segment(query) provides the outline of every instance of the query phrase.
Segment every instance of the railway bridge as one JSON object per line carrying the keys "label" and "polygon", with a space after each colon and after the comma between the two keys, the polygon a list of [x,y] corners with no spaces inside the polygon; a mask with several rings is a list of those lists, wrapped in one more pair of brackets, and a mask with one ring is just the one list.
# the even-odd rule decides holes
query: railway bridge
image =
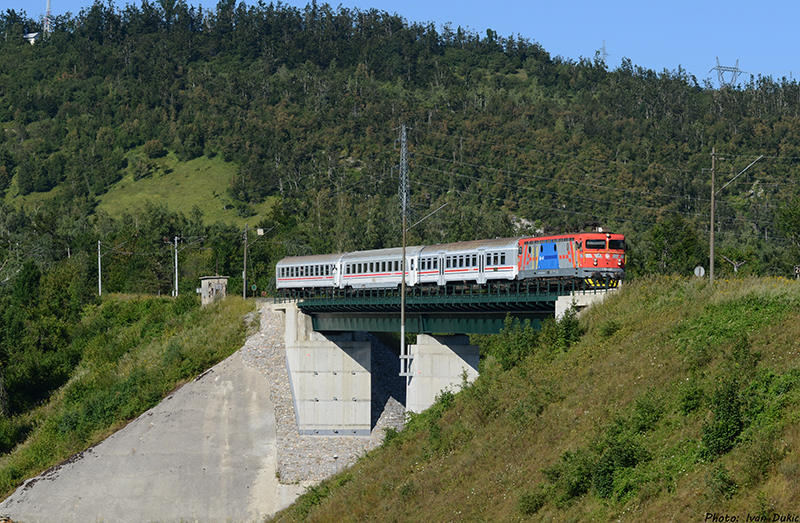
{"label": "railway bridge", "polygon": [[[299,433],[310,435],[369,435],[371,430],[372,375],[371,360],[371,343],[366,332],[401,332],[401,297],[398,289],[324,289],[298,293],[290,299],[278,299],[273,307],[284,314],[286,358]],[[418,333],[417,343],[408,347],[408,353],[397,358],[397,369],[406,382],[406,410],[420,412],[430,406],[442,389],[459,389],[465,378],[470,382],[478,376],[479,347],[469,344],[468,334],[500,333],[507,315],[530,322],[537,329],[545,318],[558,316],[571,307],[582,308],[605,297],[610,289],[584,286],[564,281],[521,282],[511,281],[482,286],[461,284],[434,288],[412,287],[407,289],[405,300],[405,331]]]}

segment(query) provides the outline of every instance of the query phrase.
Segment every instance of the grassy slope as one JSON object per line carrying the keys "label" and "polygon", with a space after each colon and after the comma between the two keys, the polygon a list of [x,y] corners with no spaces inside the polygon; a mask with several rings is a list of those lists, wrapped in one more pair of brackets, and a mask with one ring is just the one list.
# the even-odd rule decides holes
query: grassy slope
{"label": "grassy slope", "polygon": [[[218,156],[210,159],[203,156],[186,162],[180,162],[172,153],[164,157],[150,160],[152,167],[148,176],[135,181],[132,174],[128,174],[98,198],[98,210],[103,210],[113,217],[120,217],[123,212],[143,207],[146,201],[166,206],[171,210],[188,216],[193,206],[198,205],[203,211],[206,223],[223,222],[240,226],[257,223],[271,209],[271,199],[252,207],[257,215],[245,218],[238,215],[227,195],[227,189],[238,168],[235,164],[225,162]],[[24,196],[19,196],[14,180],[5,198],[6,202],[29,206],[55,195],[61,190],[57,188],[48,193],[34,193]]]}
{"label": "grassy slope", "polygon": [[[219,221],[243,226],[245,222],[254,223],[258,221],[260,216],[241,218],[232,206],[226,191],[237,168],[234,164],[224,162],[220,157],[209,158],[200,157],[187,162],[179,162],[172,154],[163,158],[150,160],[157,166],[151,176],[134,181],[132,174],[125,177],[99,199],[98,209],[104,210],[114,217],[120,216],[124,211],[136,207],[142,207],[147,200],[157,204],[166,205],[170,210],[183,213],[188,216],[193,206],[197,205],[203,210],[206,223],[213,223]],[[267,202],[253,208],[259,214],[267,212],[271,204]]]}
{"label": "grassy slope", "polygon": [[[782,279],[756,279],[718,282],[713,292],[706,283],[674,278],[638,280],[580,319],[586,333],[579,343],[555,355],[542,348],[508,373],[486,360],[479,380],[463,392],[438,403],[380,449],[364,457],[356,466],[306,493],[295,506],[276,516],[275,521],[608,521],[702,521],[708,511],[739,516],[785,514],[800,507],[800,361],[800,284]],[[744,430],[734,441],[734,450],[717,457],[708,454],[715,441],[704,434],[704,425],[711,427],[714,394],[726,383],[737,384]],[[612,474],[601,475],[601,464],[617,463]],[[603,476],[607,479],[606,497],[600,496]]]}
{"label": "grassy slope", "polygon": [[31,412],[16,417],[3,425],[4,430],[18,430],[29,433],[27,439],[7,454],[0,456],[0,495],[7,496],[26,478],[31,477],[100,441],[157,403],[177,387],[214,365],[241,347],[249,325],[241,320],[253,310],[253,303],[232,296],[213,306],[200,309],[197,297],[189,295],[175,300],[171,298],[121,295],[107,295],[99,306],[90,306],[84,311],[80,324],[72,334],[73,348],[80,356],[80,361],[70,380],[43,405]]}

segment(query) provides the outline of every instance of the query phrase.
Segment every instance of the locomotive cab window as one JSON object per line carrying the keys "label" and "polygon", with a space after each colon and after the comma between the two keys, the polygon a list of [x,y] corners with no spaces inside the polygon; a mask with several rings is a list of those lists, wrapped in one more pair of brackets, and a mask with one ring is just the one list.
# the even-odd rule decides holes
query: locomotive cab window
{"label": "locomotive cab window", "polygon": [[624,250],[625,248],[625,244],[624,240],[609,240],[609,249],[616,250]]}
{"label": "locomotive cab window", "polygon": [[586,239],[586,249],[590,249],[594,250],[605,249],[606,247],[606,241],[603,239]]}

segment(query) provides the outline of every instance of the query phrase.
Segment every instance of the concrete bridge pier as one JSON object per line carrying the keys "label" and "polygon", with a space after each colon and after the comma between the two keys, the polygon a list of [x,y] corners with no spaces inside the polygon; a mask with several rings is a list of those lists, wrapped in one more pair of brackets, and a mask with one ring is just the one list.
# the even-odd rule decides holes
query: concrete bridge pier
{"label": "concrete bridge pier", "polygon": [[465,335],[437,336],[425,334],[417,334],[417,344],[409,346],[411,358],[409,371],[407,375],[407,401],[406,410],[419,413],[431,406],[440,392],[448,388],[456,392],[460,389],[465,377],[467,382],[472,382],[478,377],[479,347],[469,344],[469,337]]}
{"label": "concrete bridge pier", "polygon": [[346,332],[331,334],[322,334],[313,330],[310,316],[303,314],[294,303],[275,305],[275,310],[284,312],[286,360],[299,434],[308,435],[371,435],[371,345],[364,332]]}

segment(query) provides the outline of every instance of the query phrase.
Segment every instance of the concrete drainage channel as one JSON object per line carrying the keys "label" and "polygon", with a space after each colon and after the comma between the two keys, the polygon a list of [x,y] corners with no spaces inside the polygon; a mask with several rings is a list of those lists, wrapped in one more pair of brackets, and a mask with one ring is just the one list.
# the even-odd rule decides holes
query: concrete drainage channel
{"label": "concrete drainage channel", "polygon": [[206,523],[230,521],[243,522],[260,521],[291,503],[308,486],[352,464],[360,454],[380,444],[385,426],[402,427],[404,392],[397,384],[397,356],[374,340],[372,354],[372,373],[386,373],[388,380],[374,376],[378,388],[373,388],[371,433],[367,436],[299,436],[285,364],[283,333],[280,316],[264,304],[260,331],[250,338],[240,350],[181,389],[101,443],[30,480],[0,504],[0,514],[28,523],[101,521],[105,523],[202,521]]}

